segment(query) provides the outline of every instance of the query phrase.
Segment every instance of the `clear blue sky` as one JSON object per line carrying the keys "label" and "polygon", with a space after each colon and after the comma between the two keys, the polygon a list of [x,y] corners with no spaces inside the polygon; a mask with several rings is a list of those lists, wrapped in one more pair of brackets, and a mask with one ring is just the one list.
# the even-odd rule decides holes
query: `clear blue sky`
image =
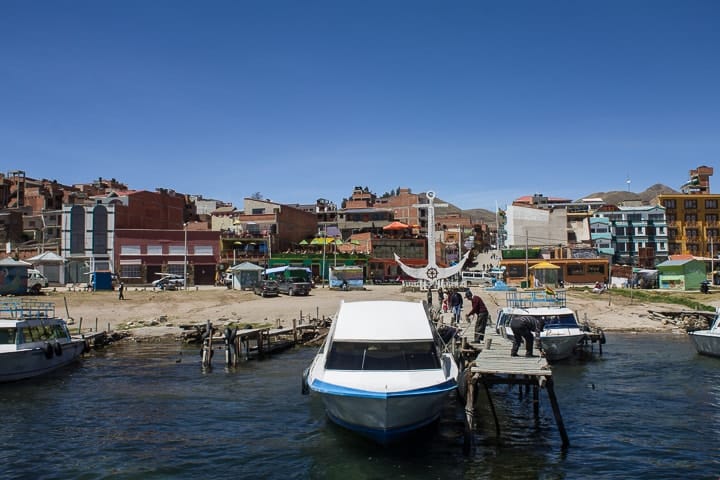
{"label": "clear blue sky", "polygon": [[236,203],[256,192],[281,203],[310,203],[320,197],[339,202],[360,184],[380,195],[401,185],[418,192],[430,190],[462,208],[494,208],[531,193],[575,199],[597,191],[625,190],[640,191],[658,182],[677,189],[697,165],[717,166],[720,150],[720,2],[713,0],[484,1],[360,0],[350,1],[0,0],[0,171],[25,170],[30,177],[54,179],[69,184],[114,177],[135,189],[167,188]]}

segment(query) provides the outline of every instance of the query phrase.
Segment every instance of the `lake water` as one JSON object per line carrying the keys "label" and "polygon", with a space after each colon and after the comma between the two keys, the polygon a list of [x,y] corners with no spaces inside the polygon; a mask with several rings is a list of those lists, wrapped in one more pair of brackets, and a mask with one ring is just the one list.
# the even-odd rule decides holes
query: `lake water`
{"label": "lake water", "polygon": [[490,412],[481,402],[474,447],[470,455],[463,455],[463,412],[460,403],[450,401],[438,425],[409,442],[389,448],[380,447],[327,422],[319,399],[301,395],[301,374],[316,350],[299,348],[262,361],[251,361],[229,371],[216,356],[214,370],[202,371],[198,348],[169,344],[132,343],[112,346],[89,356],[75,366],[39,380],[0,385],[0,402],[3,411],[0,479],[71,479],[266,478],[327,479],[607,479],[720,478],[720,360],[698,356],[685,335],[625,335],[610,334],[602,357],[586,362],[554,366],[555,388],[571,446],[564,452],[545,390],[541,392],[540,420],[534,422],[530,400],[503,386],[491,390],[500,421],[501,434],[498,439]]}

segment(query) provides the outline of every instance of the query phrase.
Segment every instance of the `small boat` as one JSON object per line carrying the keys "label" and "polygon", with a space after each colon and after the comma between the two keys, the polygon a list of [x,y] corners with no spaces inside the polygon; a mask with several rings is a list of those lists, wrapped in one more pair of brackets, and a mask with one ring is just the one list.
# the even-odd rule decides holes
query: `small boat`
{"label": "small boat", "polygon": [[538,341],[541,350],[548,361],[552,362],[566,359],[572,356],[581,345],[587,334],[587,329],[578,323],[575,312],[566,305],[566,292],[562,290],[554,291],[546,290],[516,291],[510,291],[506,293],[507,305],[498,312],[496,323],[496,332],[511,341],[514,337],[510,324],[513,318],[521,316],[531,316],[539,319],[544,323],[544,327],[539,336]]}
{"label": "small boat", "polygon": [[0,302],[0,383],[30,378],[48,373],[73,362],[90,347],[84,340],[71,337],[65,321],[61,318],[55,316],[53,303],[33,301],[12,302]]}
{"label": "small boat", "polygon": [[438,419],[450,393],[456,389],[459,370],[456,360],[446,348],[424,304],[420,302],[390,301],[342,302],[324,344],[304,374],[303,391],[316,393],[323,401],[327,415],[334,423],[384,444],[391,443],[420,428],[430,424]]}
{"label": "small boat", "polygon": [[720,309],[718,309],[714,318],[711,323],[710,328],[706,330],[699,330],[688,332],[690,338],[699,354],[711,356],[720,357]]}

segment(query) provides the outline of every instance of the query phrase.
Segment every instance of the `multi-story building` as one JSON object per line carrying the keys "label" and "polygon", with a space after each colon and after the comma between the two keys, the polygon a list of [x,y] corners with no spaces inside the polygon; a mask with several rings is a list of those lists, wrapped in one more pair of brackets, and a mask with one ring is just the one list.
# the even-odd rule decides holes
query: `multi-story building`
{"label": "multi-story building", "polygon": [[710,194],[710,185],[709,178],[713,172],[712,167],[702,166],[690,171],[690,179],[682,188],[683,193],[657,195],[658,202],[665,210],[668,239],[668,255],[674,255],[686,254],[706,258],[717,257],[720,243],[720,194]]}
{"label": "multi-story building", "polygon": [[[639,205],[626,205],[617,206],[607,205],[597,211],[592,222],[597,249],[603,248],[612,253],[613,263],[651,268],[668,259],[668,230],[665,215],[665,209],[658,205],[653,206]],[[610,234],[610,245],[607,244],[607,234],[604,230],[603,225],[607,226]]]}

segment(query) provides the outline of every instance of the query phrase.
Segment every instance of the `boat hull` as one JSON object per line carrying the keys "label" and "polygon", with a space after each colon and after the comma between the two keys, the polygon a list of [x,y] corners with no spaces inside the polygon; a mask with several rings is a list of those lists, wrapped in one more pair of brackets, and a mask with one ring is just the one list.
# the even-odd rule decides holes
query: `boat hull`
{"label": "boat hull", "polygon": [[396,441],[413,431],[423,427],[438,419],[441,414],[450,392],[457,388],[456,380],[450,380],[442,384],[409,391],[389,392],[355,390],[329,384],[317,380],[310,384],[310,389],[319,394],[324,404],[328,418],[338,425],[368,437],[377,442],[384,444]]}
{"label": "boat hull", "polygon": [[563,360],[572,356],[581,341],[585,338],[585,334],[577,328],[558,328],[543,331],[540,337],[540,345],[547,360],[551,362]]}
{"label": "boat hull", "polygon": [[[46,374],[63,367],[75,361],[86,350],[85,342],[81,340],[71,340],[67,342],[57,344],[51,343],[42,346],[23,348],[17,350],[0,352],[0,382],[7,382],[31,378]],[[49,344],[52,353],[48,354],[47,348]]]}
{"label": "boat hull", "polygon": [[720,357],[720,332],[708,330],[701,330],[688,333],[698,353],[704,355],[716,357]]}

